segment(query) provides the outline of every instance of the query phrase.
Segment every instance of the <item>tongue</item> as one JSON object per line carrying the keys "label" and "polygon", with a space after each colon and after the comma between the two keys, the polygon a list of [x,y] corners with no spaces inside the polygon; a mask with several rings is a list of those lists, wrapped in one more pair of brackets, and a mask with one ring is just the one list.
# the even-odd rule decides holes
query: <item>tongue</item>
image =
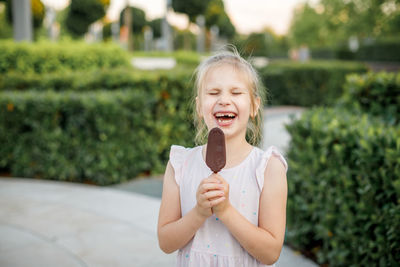
{"label": "tongue", "polygon": [[223,127],[231,125],[231,124],[233,121],[233,119],[231,118],[227,119],[229,118],[221,118],[217,119],[217,122],[218,126]]}

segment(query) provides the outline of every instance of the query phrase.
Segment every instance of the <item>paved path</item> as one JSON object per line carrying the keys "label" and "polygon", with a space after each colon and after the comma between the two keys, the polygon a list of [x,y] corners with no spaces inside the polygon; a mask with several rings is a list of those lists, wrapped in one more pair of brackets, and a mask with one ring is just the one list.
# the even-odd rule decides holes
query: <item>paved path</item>
{"label": "paved path", "polygon": [[262,141],[262,145],[263,149],[267,149],[270,145],[275,145],[284,155],[290,140],[290,136],[285,129],[285,125],[290,123],[292,118],[298,118],[304,110],[303,108],[287,106],[279,106],[281,107],[276,107],[265,109],[264,114],[264,123],[263,134],[264,140]]}
{"label": "paved path", "polygon": [[[161,178],[143,179],[137,179],[132,182],[113,187],[101,187],[61,182],[30,179],[6,178],[0,178],[0,266],[25,267],[37,267],[55,266],[62,267],[89,266],[93,267],[108,266],[118,267],[133,266],[139,267],[144,266],[175,266],[175,254],[165,255],[158,247],[156,233],[157,216],[160,203]],[[292,266],[301,267],[317,266],[285,246],[276,265],[280,267]],[[297,109],[285,108],[267,109],[266,128],[270,129],[279,117],[282,122],[287,121],[288,114],[300,111]],[[279,148],[284,148],[284,144],[277,144]],[[264,146],[269,144],[265,141]]]}
{"label": "paved path", "polygon": [[175,256],[164,254],[158,247],[156,232],[156,226],[160,200],[140,194],[126,193],[109,188],[61,182],[42,181],[31,179],[15,179],[1,178],[0,186],[0,266],[53,267],[114,266],[174,266]]}

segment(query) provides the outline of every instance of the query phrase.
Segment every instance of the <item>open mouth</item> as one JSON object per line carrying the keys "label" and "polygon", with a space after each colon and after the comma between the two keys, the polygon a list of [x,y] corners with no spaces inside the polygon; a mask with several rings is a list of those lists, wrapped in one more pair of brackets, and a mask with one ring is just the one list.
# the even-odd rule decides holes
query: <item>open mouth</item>
{"label": "open mouth", "polygon": [[214,114],[215,117],[219,126],[227,126],[231,124],[236,117],[237,116],[235,113],[229,112],[218,112]]}

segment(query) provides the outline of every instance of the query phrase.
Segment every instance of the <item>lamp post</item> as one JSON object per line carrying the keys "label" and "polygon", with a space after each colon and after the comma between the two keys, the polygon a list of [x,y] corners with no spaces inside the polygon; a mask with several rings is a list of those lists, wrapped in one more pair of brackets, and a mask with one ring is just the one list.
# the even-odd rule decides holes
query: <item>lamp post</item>
{"label": "lamp post", "polygon": [[32,42],[33,38],[33,33],[32,35],[33,30],[31,8],[31,4],[30,0],[13,0],[12,3],[13,25],[14,40],[18,42],[21,41],[25,41]]}
{"label": "lamp post", "polygon": [[126,46],[128,51],[133,51],[134,47],[133,43],[132,26],[133,19],[132,12],[129,5],[129,0],[126,0],[126,8],[123,17],[123,21],[124,37],[126,42]]}
{"label": "lamp post", "polygon": [[162,19],[162,23],[161,27],[162,33],[163,47],[165,51],[172,51],[173,49],[173,43],[171,33],[171,29],[167,19],[167,15],[172,5],[172,0],[166,0],[166,10],[164,18]]}

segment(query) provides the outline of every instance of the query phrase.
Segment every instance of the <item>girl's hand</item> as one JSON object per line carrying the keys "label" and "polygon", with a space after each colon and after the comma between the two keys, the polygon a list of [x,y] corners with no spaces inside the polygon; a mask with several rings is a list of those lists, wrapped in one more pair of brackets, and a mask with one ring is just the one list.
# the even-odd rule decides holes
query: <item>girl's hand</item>
{"label": "girl's hand", "polygon": [[224,194],[224,200],[220,201],[218,204],[213,206],[212,211],[217,217],[220,217],[230,206],[231,205],[229,201],[229,184],[223,178],[223,177],[218,174],[215,174],[215,178],[219,181],[222,186],[223,196]]}
{"label": "girl's hand", "polygon": [[196,194],[196,198],[197,202],[196,209],[201,217],[207,218],[213,214],[212,207],[219,204],[225,200],[224,192],[223,190],[224,186],[222,185],[220,180],[213,174],[211,176],[205,179],[199,184],[198,189]]}

